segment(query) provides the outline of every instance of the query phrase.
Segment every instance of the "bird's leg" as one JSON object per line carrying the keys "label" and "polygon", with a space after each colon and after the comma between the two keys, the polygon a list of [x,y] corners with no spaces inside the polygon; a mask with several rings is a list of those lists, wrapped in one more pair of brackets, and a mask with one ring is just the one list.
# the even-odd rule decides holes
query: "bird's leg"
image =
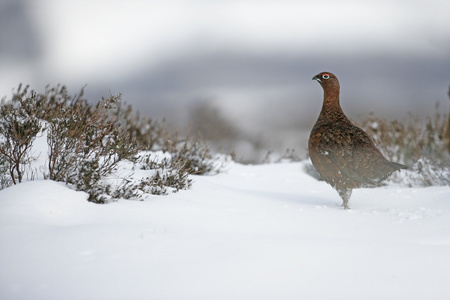
{"label": "bird's leg", "polygon": [[348,206],[348,202],[352,193],[352,189],[346,189],[344,190],[338,190],[339,194],[343,201],[342,207],[346,210],[351,208]]}

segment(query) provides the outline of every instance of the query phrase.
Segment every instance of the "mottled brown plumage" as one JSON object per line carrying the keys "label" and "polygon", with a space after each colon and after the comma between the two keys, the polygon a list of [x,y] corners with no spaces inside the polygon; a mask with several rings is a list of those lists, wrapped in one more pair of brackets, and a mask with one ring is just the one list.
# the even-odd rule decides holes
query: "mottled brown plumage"
{"label": "mottled brown plumage", "polygon": [[314,166],[324,180],[337,190],[343,201],[343,208],[348,209],[348,201],[351,195],[352,189],[368,185],[378,185],[394,171],[407,167],[397,163],[391,162],[384,158],[371,139],[362,129],[354,125],[345,115],[341,108],[339,101],[340,86],[337,77],[329,72],[322,72],[312,78],[321,84],[324,92],[323,106],[317,121],[311,132],[309,140],[309,155]]}

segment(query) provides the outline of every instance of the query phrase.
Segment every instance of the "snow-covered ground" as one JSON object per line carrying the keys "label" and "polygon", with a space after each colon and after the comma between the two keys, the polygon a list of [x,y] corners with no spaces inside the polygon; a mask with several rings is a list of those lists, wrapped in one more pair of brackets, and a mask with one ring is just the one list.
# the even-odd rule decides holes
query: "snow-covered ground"
{"label": "snow-covered ground", "polygon": [[340,209],[340,198],[331,187],[308,176],[303,170],[303,162],[248,166],[231,163],[222,174],[214,176],[197,176],[191,189],[166,196],[153,196],[144,201],[120,201],[104,205],[97,205],[86,201],[88,195],[70,189],[63,184],[50,181],[31,181],[0,191],[0,299],[92,300],[111,299],[363,299],[450,299],[450,187],[410,188],[394,185],[377,188],[355,190],[350,201],[351,211]]}

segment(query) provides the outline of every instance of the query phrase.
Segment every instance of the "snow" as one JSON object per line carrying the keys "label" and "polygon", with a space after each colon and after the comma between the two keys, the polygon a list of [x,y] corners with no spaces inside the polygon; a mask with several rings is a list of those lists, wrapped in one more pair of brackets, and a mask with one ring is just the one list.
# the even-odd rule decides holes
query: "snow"
{"label": "snow", "polygon": [[351,211],[340,209],[340,198],[330,186],[307,175],[303,170],[305,162],[248,166],[230,163],[223,173],[213,176],[194,176],[193,188],[164,196],[153,196],[143,201],[119,201],[101,206],[88,202],[86,193],[73,191],[63,184],[50,181],[29,181],[0,191],[0,299],[267,299],[450,299],[450,187],[409,188],[391,184],[385,187],[355,190],[350,201]]}

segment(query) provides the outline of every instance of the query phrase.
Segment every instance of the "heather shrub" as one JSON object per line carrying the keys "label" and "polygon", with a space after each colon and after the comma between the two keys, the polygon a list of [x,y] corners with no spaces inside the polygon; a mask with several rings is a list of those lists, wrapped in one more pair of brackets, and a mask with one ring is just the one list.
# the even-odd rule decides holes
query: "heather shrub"
{"label": "heather shrub", "polygon": [[134,141],[124,127],[120,125],[120,120],[114,110],[114,105],[121,100],[120,96],[111,96],[100,101],[95,105],[91,105],[81,98],[82,92],[74,97],[67,96],[66,87],[59,89],[50,89],[47,93],[50,99],[51,109],[42,117],[46,122],[48,148],[49,148],[48,178],[57,181],[63,181],[74,184],[78,187],[83,186],[78,183],[80,167],[86,169],[86,162],[93,163],[100,177],[113,172],[119,162],[125,159],[133,160],[137,150]]}
{"label": "heather shrub", "polygon": [[401,171],[403,174],[395,172],[391,178],[392,181],[407,184],[411,186],[450,185],[450,149],[449,116],[441,113],[438,104],[435,113],[432,117],[422,118],[418,116],[409,115],[405,121],[388,121],[371,114],[366,118],[360,121],[360,125],[372,138],[377,146],[387,159],[397,162],[405,164],[410,167],[409,170]]}
{"label": "heather shrub", "polygon": [[[220,168],[210,153],[209,148],[198,140],[190,139],[180,139],[177,134],[171,134],[158,122],[142,118],[132,112],[131,107],[123,104],[119,95],[103,98],[95,104],[89,103],[83,96],[83,88],[78,94],[70,95],[65,86],[47,87],[44,93],[30,92],[28,87],[20,86],[9,101],[2,99],[0,110],[0,188],[19,183],[26,179],[31,180],[37,177],[37,169],[33,169],[32,164],[43,154],[33,152],[33,142],[40,137],[45,138],[48,146],[44,159],[39,158],[46,163],[38,166],[42,178],[64,182],[75,189],[87,192],[89,201],[100,203],[119,198],[137,198],[147,195],[163,195],[190,187],[192,181],[188,176],[192,174],[211,174],[219,172]],[[115,172],[125,164],[131,164],[132,169],[136,168],[150,171],[146,177],[130,179],[133,175],[118,176]],[[163,159],[138,154],[146,150],[159,151],[167,154]],[[112,177],[116,178],[114,185],[107,179]]]}
{"label": "heather shrub", "polygon": [[172,154],[172,161],[184,162],[180,164],[176,166],[182,166],[182,169],[190,174],[197,175],[213,175],[220,172],[224,163],[230,158],[226,157],[219,157],[219,155],[213,155],[210,146],[202,139],[202,133],[198,134],[192,134],[189,132],[185,132],[185,136],[182,138],[178,132],[169,132],[164,126],[164,120],[160,122],[140,117],[138,113],[133,113],[130,106],[125,106],[119,103],[117,113],[124,124],[128,132],[133,139],[139,151],[160,151]]}
{"label": "heather shrub", "polygon": [[295,149],[291,149],[289,148],[282,154],[276,152],[268,151],[265,157],[262,162],[263,164],[274,163],[295,162],[299,162],[305,159],[301,157],[296,153]]}
{"label": "heather shrub", "polygon": [[126,105],[120,101],[115,103],[115,110],[114,112],[116,116],[120,121],[121,126],[123,126],[130,137],[134,142],[138,150],[142,151],[158,150],[171,139],[171,135],[164,126],[164,120],[158,121],[141,117],[138,112],[134,112],[130,105]]}
{"label": "heather shrub", "polygon": [[1,188],[5,187],[11,184],[17,184],[22,182],[26,173],[31,168],[31,164],[35,159],[31,152],[32,147],[38,133],[41,131],[42,125],[37,115],[38,108],[33,100],[37,96],[33,92],[30,97],[25,97],[27,90],[22,90],[20,86],[18,91],[14,96],[11,103],[7,103],[3,99],[0,108],[0,161],[1,181]]}
{"label": "heather shrub", "polygon": [[[219,173],[221,171],[224,159],[218,159],[220,155],[213,156],[209,147],[204,142],[197,138],[190,138],[182,140],[177,138],[176,136],[172,139],[176,141],[166,145],[162,150],[172,154],[172,159],[175,161],[183,162],[182,168],[191,174],[198,175],[211,175]],[[229,158],[225,158],[226,161]]]}

